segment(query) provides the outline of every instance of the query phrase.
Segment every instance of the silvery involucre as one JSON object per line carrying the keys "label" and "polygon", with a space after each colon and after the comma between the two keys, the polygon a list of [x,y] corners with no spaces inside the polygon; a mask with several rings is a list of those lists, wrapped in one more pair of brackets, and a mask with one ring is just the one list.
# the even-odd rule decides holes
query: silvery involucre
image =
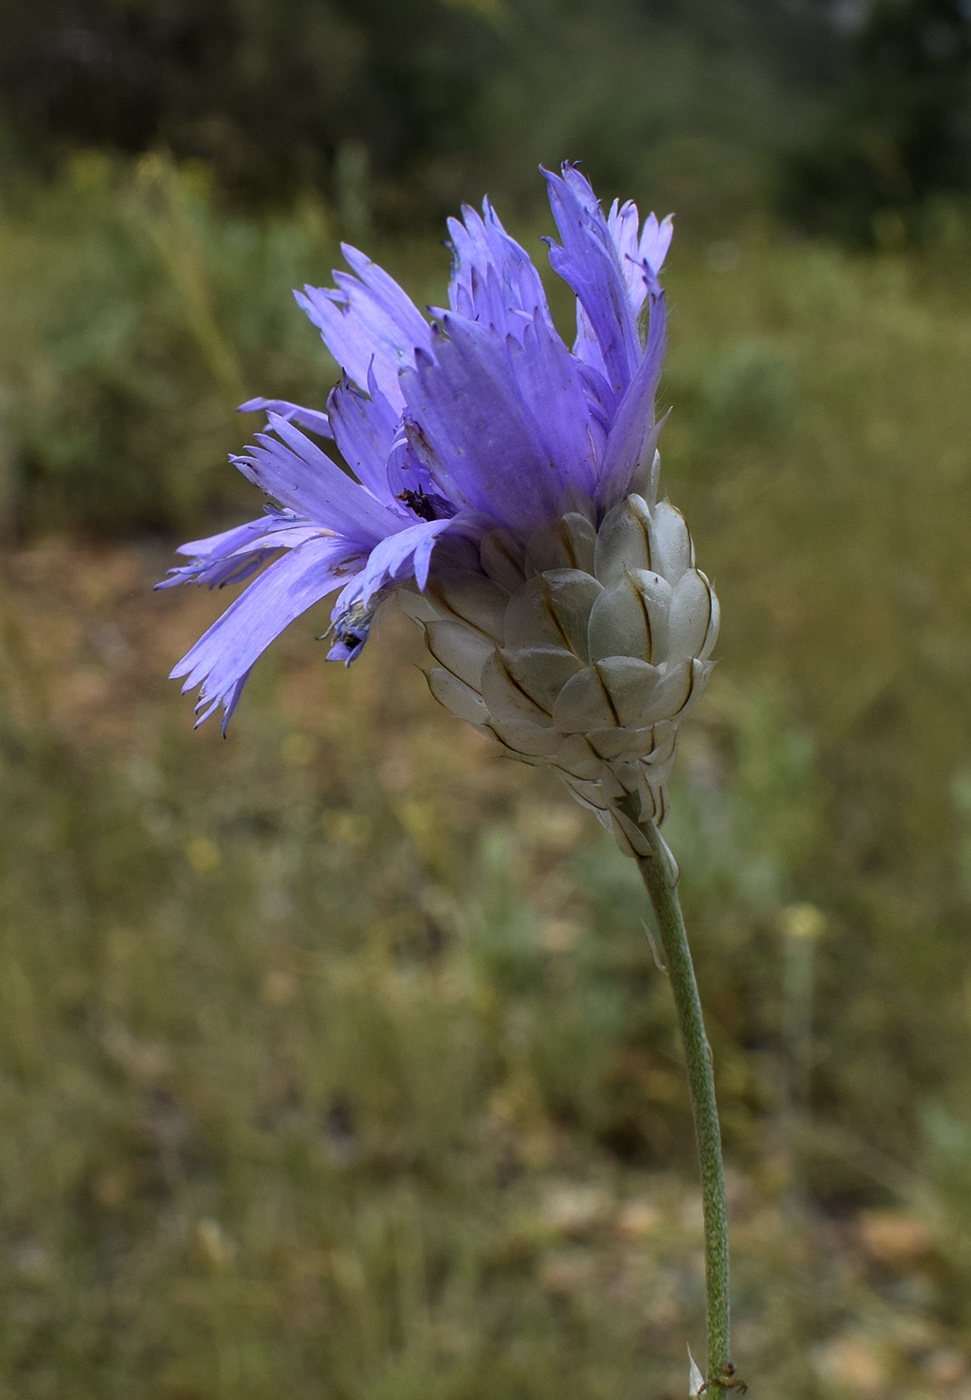
{"label": "silvery involucre", "polygon": [[[650,854],[637,820],[663,820],[666,784],[674,760],[680,722],[706,687],[719,621],[718,601],[707,578],[695,565],[693,545],[683,516],[665,500],[656,502],[652,488],[648,498],[633,493],[608,513],[597,530],[589,512],[570,511],[530,537],[523,548],[505,531],[487,533],[480,546],[480,570],[446,567],[422,594],[402,590],[397,597],[404,610],[423,626],[434,664],[426,672],[433,695],[455,715],[496,738],[510,756],[530,764],[552,766],[579,802],[592,809],[626,854]],[[656,488],[657,458],[650,482]]]}

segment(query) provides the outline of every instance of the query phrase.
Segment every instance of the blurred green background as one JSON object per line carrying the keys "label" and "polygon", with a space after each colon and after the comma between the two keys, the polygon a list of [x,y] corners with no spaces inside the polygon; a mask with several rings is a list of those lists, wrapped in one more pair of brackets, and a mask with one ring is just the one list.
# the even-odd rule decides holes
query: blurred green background
{"label": "blurred green background", "polygon": [[[971,549],[971,12],[957,0],[706,0],[5,0],[1,0],[0,167],[0,1378],[1,1400],[681,1400],[688,1342],[703,1352],[701,1236],[690,1120],[668,989],[650,954],[636,872],[550,779],[509,763],[426,695],[417,636],[391,615],[351,671],[322,665],[323,610],[298,622],[256,669],[225,744],[210,726],[198,733],[166,672],[226,600],[193,590],[152,595],[176,543],[254,514],[252,494],[224,462],[253,428],[232,409],[255,393],[321,404],[336,371],[289,295],[304,280],[326,285],[343,236],[365,246],[423,303],[440,303],[447,272],[443,217],[486,192],[538,261],[549,229],[536,163],[580,159],[599,192],[679,215],[670,269],[663,478],[721,595],[725,620],[712,690],[684,736],[667,836],[678,857],[722,1101],[736,1257],[737,1359],[754,1395],[790,1400],[971,1398]],[[565,330],[570,298],[548,282]]]}

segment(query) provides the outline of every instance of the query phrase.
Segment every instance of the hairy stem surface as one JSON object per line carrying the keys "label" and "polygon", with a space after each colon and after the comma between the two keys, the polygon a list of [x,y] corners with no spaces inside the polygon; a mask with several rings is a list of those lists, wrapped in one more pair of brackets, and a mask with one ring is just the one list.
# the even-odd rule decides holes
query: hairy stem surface
{"label": "hairy stem surface", "polygon": [[728,1229],[723,1164],[710,1048],[705,1031],[699,997],[683,919],[666,849],[653,821],[639,825],[651,847],[651,855],[638,858],[639,867],[654,909],[666,969],[671,982],[686,1062],[702,1179],[706,1265],[707,1381],[705,1396],[717,1400],[735,1388],[730,1384],[722,1384],[719,1377],[731,1382]]}

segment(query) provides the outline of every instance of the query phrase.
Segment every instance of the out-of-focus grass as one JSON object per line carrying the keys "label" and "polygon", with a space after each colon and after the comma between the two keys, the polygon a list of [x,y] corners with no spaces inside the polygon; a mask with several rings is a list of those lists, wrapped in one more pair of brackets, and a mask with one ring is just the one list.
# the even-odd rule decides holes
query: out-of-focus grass
{"label": "out-of-focus grass", "polygon": [[163,158],[147,157],[134,169],[115,165],[97,153],[80,153],[59,184],[8,193],[0,223],[0,288],[4,309],[0,348],[0,421],[4,426],[4,504],[7,520],[27,529],[78,524],[109,530],[172,528],[198,514],[203,503],[232,503],[234,482],[221,469],[241,430],[230,413],[247,395],[246,385],[272,380],[282,393],[321,394],[329,368],[325,357],[311,364],[312,343],[292,313],[290,290],[315,267],[321,277],[333,260],[334,234],[325,209],[308,200],[288,217],[258,225],[218,217],[209,198],[206,170],[196,166],[178,174]]}
{"label": "out-of-focus grass", "polygon": [[[226,599],[188,590],[152,597],[147,586],[168,562],[162,546],[80,546],[61,534],[11,548],[3,571],[0,736],[0,1396],[167,1400],[324,1395],[357,1400],[682,1396],[685,1339],[701,1352],[700,1238],[688,1115],[667,987],[640,929],[645,904],[632,868],[544,775],[514,767],[434,706],[414,666],[418,641],[392,615],[350,671],[321,665],[319,617],[301,620],[257,668],[225,744],[211,728],[196,733],[165,671]],[[738,242],[674,255],[664,474],[724,602],[725,628],[713,690],[686,735],[671,819],[723,1103],[736,1229],[739,1363],[761,1391],[788,1397],[969,1396],[969,1005],[968,594],[971,290],[958,229],[923,261],[856,262],[820,248],[782,245],[755,230]],[[222,221],[196,186],[156,163],[135,183],[101,165],[74,168],[74,186],[9,207],[0,234],[0,284],[13,313],[0,332],[7,437],[24,519],[109,517],[113,490],[129,520],[192,520],[215,491],[221,450],[245,436],[228,413],[237,392],[321,399],[328,368],[285,291],[331,264],[331,225],[313,210],[259,229]],[[808,1114],[793,1058],[785,948],[811,936],[815,974]],[[443,262],[390,250],[419,301],[439,296]]]}
{"label": "out-of-focus grass", "polygon": [[[338,221],[317,197],[308,196],[285,213],[251,221],[219,212],[205,165],[191,163],[179,171],[164,156],[147,155],[132,167],[94,152],[74,154],[61,180],[42,187],[14,187],[0,195],[0,508],[6,524],[25,530],[78,525],[111,532],[185,528],[205,510],[236,508],[247,498],[224,459],[253,428],[254,419],[233,420],[233,408],[273,384],[272,397],[322,401],[337,373],[313,329],[294,308],[291,290],[308,280],[325,285],[340,258]],[[425,246],[418,257],[404,240],[389,251],[393,267],[406,276],[419,301],[440,298],[446,273],[446,259],[430,260]]]}

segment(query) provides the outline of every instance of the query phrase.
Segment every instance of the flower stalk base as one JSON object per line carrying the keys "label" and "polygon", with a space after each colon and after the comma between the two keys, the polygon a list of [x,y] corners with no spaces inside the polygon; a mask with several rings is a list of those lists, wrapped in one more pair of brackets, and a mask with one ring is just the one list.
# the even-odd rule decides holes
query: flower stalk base
{"label": "flower stalk base", "polygon": [[729,1269],[727,1212],[722,1153],[710,1048],[704,1026],[700,1001],[669,854],[655,823],[648,821],[638,824],[652,852],[636,859],[655,913],[664,964],[671,983],[685,1055],[702,1181],[706,1268],[707,1367],[704,1394],[711,1400],[719,1400],[730,1391],[740,1392],[743,1388],[732,1367],[730,1340]]}

